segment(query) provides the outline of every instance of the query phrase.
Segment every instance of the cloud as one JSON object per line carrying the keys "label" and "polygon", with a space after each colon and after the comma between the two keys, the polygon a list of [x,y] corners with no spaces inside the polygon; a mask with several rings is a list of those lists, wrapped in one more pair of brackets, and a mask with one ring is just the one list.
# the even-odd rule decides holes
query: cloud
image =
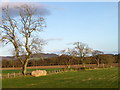
{"label": "cloud", "polygon": [[2,0],[2,2],[9,2],[11,0]]}
{"label": "cloud", "polygon": [[61,55],[61,50],[50,50],[48,51],[42,51],[45,53],[52,53],[56,54]]}
{"label": "cloud", "polygon": [[26,4],[27,5],[31,7],[29,8],[36,8],[37,10],[35,14],[36,15],[42,15],[43,16],[50,15],[51,12],[50,11],[46,5],[38,3],[28,2],[18,2],[20,3],[16,2],[2,2],[2,8],[4,8],[8,6],[9,8],[9,14],[12,16],[18,16],[19,14],[19,12],[17,8],[15,7],[21,7],[21,6]]}
{"label": "cloud", "polygon": [[74,43],[75,42],[71,42],[67,43],[67,45],[73,45]]}
{"label": "cloud", "polygon": [[51,39],[46,39],[46,41],[59,41],[64,39],[61,38],[49,38]]}

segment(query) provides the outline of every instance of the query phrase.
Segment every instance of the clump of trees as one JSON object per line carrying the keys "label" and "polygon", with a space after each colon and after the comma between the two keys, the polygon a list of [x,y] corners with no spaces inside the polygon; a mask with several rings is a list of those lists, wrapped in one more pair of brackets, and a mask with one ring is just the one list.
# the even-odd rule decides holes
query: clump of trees
{"label": "clump of trees", "polygon": [[103,55],[105,54],[98,56],[100,57],[101,65],[102,63],[104,68],[104,64],[108,64],[111,68],[112,67],[112,63],[115,61],[115,57],[114,57],[111,55]]}
{"label": "clump of trees", "polygon": [[87,55],[90,54],[91,50],[91,48],[89,48],[87,44],[80,42],[75,42],[74,44],[73,42],[74,48],[73,49],[69,49],[69,48],[66,50],[61,51],[64,52],[63,55],[67,55],[72,58],[68,58],[67,62],[68,61],[67,63],[66,61],[68,68],[70,68],[71,60],[75,59],[75,57],[79,57],[81,59],[77,61],[79,62],[78,63],[79,65],[80,61],[84,68],[85,66],[85,57],[89,56]]}
{"label": "clump of trees", "polygon": [[69,48],[65,50],[62,50],[62,54],[60,58],[62,58],[61,61],[62,59],[65,63],[63,64],[67,65],[67,68],[70,68],[71,63],[72,65],[72,60],[74,60],[76,56],[77,52],[73,49],[69,49]]}

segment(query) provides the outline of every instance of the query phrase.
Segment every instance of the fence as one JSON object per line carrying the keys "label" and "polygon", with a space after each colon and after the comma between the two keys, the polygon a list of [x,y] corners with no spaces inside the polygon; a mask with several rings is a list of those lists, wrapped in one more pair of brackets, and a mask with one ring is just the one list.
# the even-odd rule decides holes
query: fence
{"label": "fence", "polygon": [[[12,73],[2,74],[2,79],[8,78],[12,78],[21,77],[23,76],[21,72],[17,73]],[[77,71],[77,69],[57,69],[59,70],[55,70],[47,71],[47,75],[60,73],[70,71]],[[27,72],[27,75],[30,75],[31,72]]]}
{"label": "fence", "polygon": [[47,71],[48,76],[50,74],[55,74],[63,72],[72,71],[77,71],[77,69],[61,69],[57,70]]}
{"label": "fence", "polygon": [[13,78],[22,76],[22,74],[20,73],[9,73],[5,74],[2,74],[2,79],[8,78],[12,78],[13,76]]}

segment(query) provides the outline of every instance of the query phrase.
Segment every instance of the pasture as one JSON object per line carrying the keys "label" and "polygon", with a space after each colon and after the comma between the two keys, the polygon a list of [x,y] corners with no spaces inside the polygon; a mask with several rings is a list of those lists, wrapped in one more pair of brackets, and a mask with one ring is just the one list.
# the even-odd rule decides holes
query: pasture
{"label": "pasture", "polygon": [[7,79],[3,79],[2,83],[2,87],[5,88],[118,88],[118,68],[102,68],[98,69],[90,70],[72,71],[64,72],[56,74],[46,75],[48,76],[34,77],[30,76],[22,77],[11,78]]}

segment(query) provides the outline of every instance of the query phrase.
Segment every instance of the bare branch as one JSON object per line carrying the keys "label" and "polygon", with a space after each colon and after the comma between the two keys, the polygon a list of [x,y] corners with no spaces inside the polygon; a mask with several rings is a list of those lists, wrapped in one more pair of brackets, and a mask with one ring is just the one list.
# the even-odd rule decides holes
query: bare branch
{"label": "bare branch", "polygon": [[[41,31],[45,26],[46,28],[45,22],[45,18],[40,16],[41,17],[34,16],[36,12],[36,8],[33,8],[33,7],[26,4],[25,4],[20,7],[16,7],[16,8],[19,12],[19,18],[20,18],[19,22],[17,18],[15,18],[11,17],[9,12],[9,8],[7,5],[7,7],[2,9],[3,13],[2,18],[3,16],[2,21],[2,25],[0,25],[1,30],[2,28],[2,33],[1,37],[2,35],[1,41],[4,41],[7,45],[7,43],[12,42],[10,43],[14,46],[15,54],[18,59],[22,63],[23,67],[23,74],[25,74],[26,67],[29,59],[31,57],[32,53],[37,53],[41,52],[42,48],[43,44],[44,46],[43,40],[42,40],[38,38],[32,37],[32,35],[37,31]],[[22,55],[25,55],[26,59],[25,57],[23,60]],[[21,34],[22,38],[20,36]]]}

